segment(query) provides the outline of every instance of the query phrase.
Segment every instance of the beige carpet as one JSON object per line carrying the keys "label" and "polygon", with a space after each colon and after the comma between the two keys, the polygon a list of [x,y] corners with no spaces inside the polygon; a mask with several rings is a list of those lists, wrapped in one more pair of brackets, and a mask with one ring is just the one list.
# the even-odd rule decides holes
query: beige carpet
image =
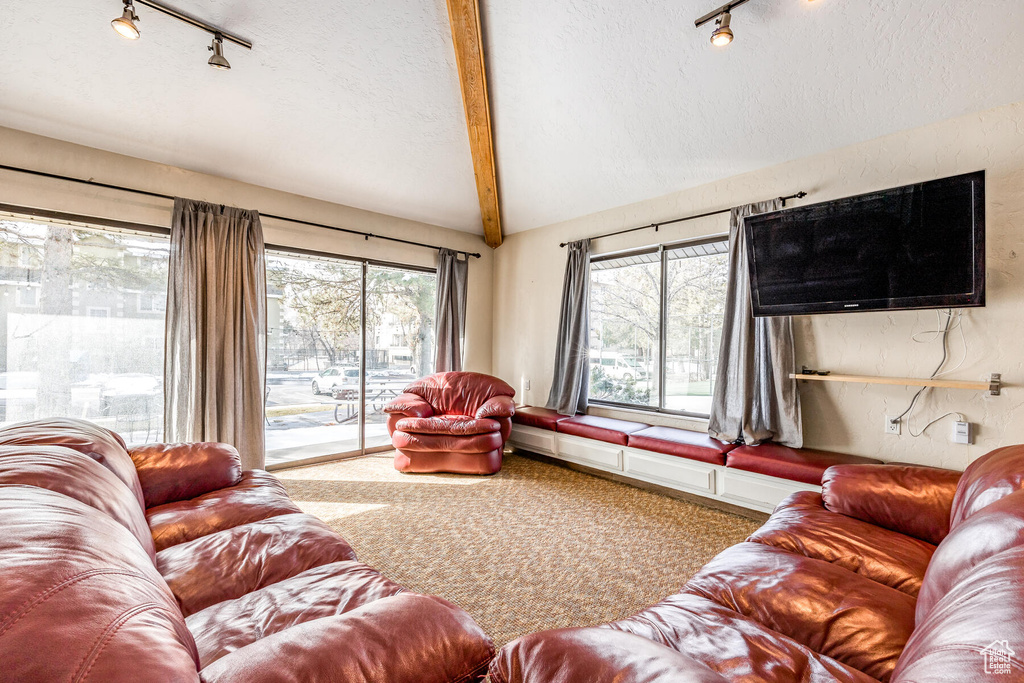
{"label": "beige carpet", "polygon": [[349,541],[361,559],[413,591],[438,595],[459,604],[471,614],[499,646],[525,633],[552,628],[590,625],[625,617],[675,591],[717,552],[746,538],[759,524],[748,519],[516,455],[507,456],[502,472],[492,477],[448,475],[404,475],[393,470],[391,453],[277,472],[302,509],[326,521]]}

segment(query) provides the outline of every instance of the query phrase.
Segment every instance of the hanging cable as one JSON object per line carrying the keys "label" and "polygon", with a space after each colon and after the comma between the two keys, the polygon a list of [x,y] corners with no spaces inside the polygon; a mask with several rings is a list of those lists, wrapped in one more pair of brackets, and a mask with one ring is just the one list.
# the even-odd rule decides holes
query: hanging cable
{"label": "hanging cable", "polygon": [[[929,378],[933,379],[952,373],[961,367],[965,361],[968,354],[968,347],[963,326],[963,310],[948,309],[943,311],[936,310],[936,329],[923,331],[913,335],[912,340],[918,343],[928,343],[941,337],[943,354],[939,363]],[[899,415],[891,419],[889,423],[894,424],[906,417],[908,433],[913,438],[923,436],[930,427],[946,417],[957,415],[959,421],[964,421],[963,414],[956,411],[948,412],[928,422],[919,432],[915,433],[911,423],[914,409],[919,399],[929,387],[923,387],[915,393],[908,408]],[[962,356],[957,365],[947,371],[940,371],[949,358],[948,340],[950,332],[954,330],[959,330],[962,344]],[[946,316],[945,324],[941,325],[941,313]],[[929,339],[923,339],[919,337],[930,334],[934,335]]]}

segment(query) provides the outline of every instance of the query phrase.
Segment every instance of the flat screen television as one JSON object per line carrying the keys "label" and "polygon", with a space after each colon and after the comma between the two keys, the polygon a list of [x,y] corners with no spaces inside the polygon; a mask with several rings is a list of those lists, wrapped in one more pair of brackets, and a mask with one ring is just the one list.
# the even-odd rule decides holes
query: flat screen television
{"label": "flat screen television", "polygon": [[753,311],[756,317],[858,311],[985,306],[985,216],[984,171],[972,173],[816,204],[750,216],[744,221]]}

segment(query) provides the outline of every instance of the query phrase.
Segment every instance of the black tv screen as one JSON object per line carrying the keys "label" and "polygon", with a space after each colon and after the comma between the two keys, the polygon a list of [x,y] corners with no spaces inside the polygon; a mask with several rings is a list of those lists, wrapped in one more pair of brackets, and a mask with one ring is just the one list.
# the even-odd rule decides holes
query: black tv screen
{"label": "black tv screen", "polygon": [[764,316],[876,310],[984,306],[985,262],[984,171],[747,217],[744,222],[754,316]]}

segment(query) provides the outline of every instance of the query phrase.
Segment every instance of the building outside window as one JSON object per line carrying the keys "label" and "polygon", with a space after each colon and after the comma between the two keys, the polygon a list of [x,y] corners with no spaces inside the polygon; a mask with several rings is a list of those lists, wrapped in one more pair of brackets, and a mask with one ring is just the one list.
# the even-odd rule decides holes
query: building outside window
{"label": "building outside window", "polygon": [[728,268],[727,241],[718,238],[591,259],[590,401],[599,404],[619,405],[703,417],[708,417],[715,378],[724,310]]}
{"label": "building outside window", "polygon": [[69,416],[82,417],[120,433],[128,442],[154,442],[162,439],[164,314],[148,313],[125,307],[125,300],[134,300],[141,289],[162,300],[166,295],[169,241],[165,236],[12,218],[0,218],[0,424],[43,418]]}

